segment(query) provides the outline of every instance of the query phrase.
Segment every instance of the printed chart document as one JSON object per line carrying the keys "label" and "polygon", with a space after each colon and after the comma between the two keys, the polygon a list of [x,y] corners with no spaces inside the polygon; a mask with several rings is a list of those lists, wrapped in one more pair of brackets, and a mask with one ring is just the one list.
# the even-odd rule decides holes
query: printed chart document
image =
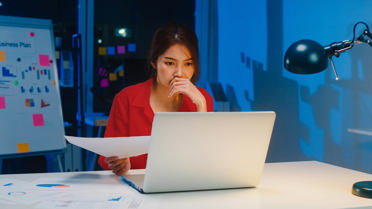
{"label": "printed chart document", "polygon": [[83,209],[87,208],[92,209],[134,209],[157,208],[158,202],[156,199],[146,198],[142,195],[123,182],[120,177],[117,177],[110,173],[99,173],[88,172],[84,173],[77,173],[66,177],[65,175],[52,175],[49,177],[41,177],[32,181],[23,181],[12,178],[0,178],[0,208],[24,208],[47,209],[61,208],[74,209]]}
{"label": "printed chart document", "polygon": [[147,153],[150,141],[150,136],[126,137],[101,138],[76,137],[71,136],[65,136],[68,142],[75,145],[98,154],[106,157],[117,156],[121,158],[136,156]]}

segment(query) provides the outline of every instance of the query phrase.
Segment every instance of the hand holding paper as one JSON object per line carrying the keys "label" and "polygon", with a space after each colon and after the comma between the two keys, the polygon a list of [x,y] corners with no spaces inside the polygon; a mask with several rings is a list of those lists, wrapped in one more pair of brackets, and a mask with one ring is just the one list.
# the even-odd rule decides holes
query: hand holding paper
{"label": "hand holding paper", "polygon": [[75,145],[98,154],[106,157],[117,156],[121,158],[136,156],[147,153],[149,145],[150,140],[150,136],[126,137],[102,138],[93,138],[81,137],[65,136],[68,142]]}

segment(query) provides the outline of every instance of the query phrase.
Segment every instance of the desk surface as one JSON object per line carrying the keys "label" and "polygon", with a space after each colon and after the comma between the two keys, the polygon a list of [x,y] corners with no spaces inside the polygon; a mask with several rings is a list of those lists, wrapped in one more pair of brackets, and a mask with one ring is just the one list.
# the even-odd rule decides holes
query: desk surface
{"label": "desk surface", "polygon": [[[59,188],[58,196],[49,195],[31,204],[27,204],[27,199],[22,198],[14,204],[8,204],[6,197],[10,188],[1,187],[0,208],[48,208],[61,207],[57,203],[64,203],[66,208],[108,208],[104,202],[99,202],[100,197],[104,198],[120,196],[120,201],[110,202],[110,208],[159,208],[163,209],[210,208],[232,208],[236,209],[243,208],[328,208],[372,208],[372,200],[351,195],[352,184],[357,181],[372,180],[372,175],[315,161],[300,161],[302,162],[266,163],[260,185],[256,188],[206,191],[153,194],[142,195],[138,193],[121,181],[119,177],[114,176],[110,171],[102,171],[59,173],[35,174],[0,175],[1,186],[6,179],[10,179],[37,183],[41,180],[47,182],[57,182],[70,184],[71,188]],[[87,202],[90,198],[95,198],[95,201]],[[79,188],[74,194],[72,188]],[[75,199],[67,196],[74,195]]]}

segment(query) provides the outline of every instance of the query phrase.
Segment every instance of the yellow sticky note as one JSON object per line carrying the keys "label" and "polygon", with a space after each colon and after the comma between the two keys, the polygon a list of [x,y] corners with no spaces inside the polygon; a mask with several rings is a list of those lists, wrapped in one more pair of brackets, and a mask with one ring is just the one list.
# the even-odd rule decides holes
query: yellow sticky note
{"label": "yellow sticky note", "polygon": [[60,51],[57,50],[56,53],[56,59],[60,59]]}
{"label": "yellow sticky note", "polygon": [[6,60],[5,51],[0,51],[0,62],[6,62]]}
{"label": "yellow sticky note", "polygon": [[69,69],[70,67],[70,62],[68,61],[63,61],[63,66],[65,69]]}
{"label": "yellow sticky note", "polygon": [[120,71],[118,72],[120,73],[118,73],[120,77],[123,77],[124,75],[124,71],[122,70]]}
{"label": "yellow sticky note", "polygon": [[18,149],[18,153],[21,153],[30,152],[29,145],[29,143],[18,143],[17,145]]}
{"label": "yellow sticky note", "polygon": [[98,51],[99,49],[98,54],[101,55],[106,55],[107,53],[107,48],[105,47],[99,47]]}
{"label": "yellow sticky note", "polygon": [[26,99],[25,104],[26,102],[26,107],[30,107],[30,99]]}
{"label": "yellow sticky note", "polygon": [[117,74],[115,73],[110,73],[109,76],[109,80],[112,81],[116,81],[117,79]]}

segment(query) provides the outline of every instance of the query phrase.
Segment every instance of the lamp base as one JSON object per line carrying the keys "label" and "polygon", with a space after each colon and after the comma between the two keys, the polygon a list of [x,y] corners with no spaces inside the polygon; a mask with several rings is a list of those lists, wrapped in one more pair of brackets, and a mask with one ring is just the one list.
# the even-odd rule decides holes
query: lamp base
{"label": "lamp base", "polygon": [[353,184],[352,190],[352,194],[353,194],[357,196],[368,198],[372,198],[372,181],[360,181],[362,182],[357,182]]}

